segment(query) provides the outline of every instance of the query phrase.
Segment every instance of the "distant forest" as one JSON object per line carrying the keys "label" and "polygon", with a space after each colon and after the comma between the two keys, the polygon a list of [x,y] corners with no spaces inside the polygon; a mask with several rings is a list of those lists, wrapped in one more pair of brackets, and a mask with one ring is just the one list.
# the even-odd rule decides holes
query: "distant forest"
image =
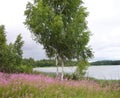
{"label": "distant forest", "polygon": [[96,61],[91,63],[91,65],[120,65],[120,60],[113,60],[115,61],[111,60],[103,60],[101,61]]}
{"label": "distant forest", "polygon": [[[55,64],[55,60],[51,59],[53,60],[48,59],[50,60],[45,59],[43,60],[35,60],[32,58],[24,58],[22,61],[23,66],[24,65],[36,67],[55,67],[56,65]],[[65,64],[66,67],[71,66],[77,66],[77,62],[75,61],[66,61]],[[59,65],[60,67],[60,64]]]}
{"label": "distant forest", "polygon": [[[54,66],[55,68],[55,60],[34,60],[33,58],[29,58],[27,59],[23,59],[22,64],[25,65],[36,67],[53,67]],[[120,60],[114,60],[116,61],[110,60],[101,60],[103,61],[98,61],[92,62],[91,61],[90,66],[97,65],[97,66],[104,65],[120,65]],[[67,61],[65,64],[66,67],[71,66],[77,66],[77,62],[75,61]]]}

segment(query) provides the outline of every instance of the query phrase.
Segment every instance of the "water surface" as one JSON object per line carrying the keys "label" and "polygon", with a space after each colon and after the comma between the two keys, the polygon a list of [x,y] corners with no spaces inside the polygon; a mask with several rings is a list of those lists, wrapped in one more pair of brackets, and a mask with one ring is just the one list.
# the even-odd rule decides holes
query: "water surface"
{"label": "water surface", "polygon": [[[120,80],[120,65],[115,66],[117,65],[112,65],[106,66],[102,65],[104,66],[92,66],[88,67],[88,70],[87,68],[85,76],[88,77],[92,77],[98,79],[113,80]],[[40,67],[36,68],[33,68],[34,71],[46,72],[51,73],[55,73],[56,71],[56,67]],[[67,73],[74,73],[76,69],[76,67],[74,66],[72,67],[64,67],[64,72]],[[62,70],[60,66],[59,68],[59,72],[63,71]]]}

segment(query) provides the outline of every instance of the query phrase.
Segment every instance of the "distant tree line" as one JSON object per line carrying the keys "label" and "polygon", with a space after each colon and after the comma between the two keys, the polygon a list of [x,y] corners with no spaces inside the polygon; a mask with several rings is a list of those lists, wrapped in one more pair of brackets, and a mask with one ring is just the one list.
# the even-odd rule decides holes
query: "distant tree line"
{"label": "distant tree line", "polygon": [[[48,60],[50,59],[46,60],[48,59],[39,60],[35,60],[32,58],[25,58],[22,60],[22,64],[25,65],[26,65],[34,67],[56,67],[55,62],[55,60]],[[76,64],[78,63],[75,61],[66,61],[65,64],[65,66],[78,66]]]}
{"label": "distant tree line", "polygon": [[96,61],[91,63],[91,65],[120,65],[120,60],[113,60],[115,61],[111,60],[103,60],[101,61]]}

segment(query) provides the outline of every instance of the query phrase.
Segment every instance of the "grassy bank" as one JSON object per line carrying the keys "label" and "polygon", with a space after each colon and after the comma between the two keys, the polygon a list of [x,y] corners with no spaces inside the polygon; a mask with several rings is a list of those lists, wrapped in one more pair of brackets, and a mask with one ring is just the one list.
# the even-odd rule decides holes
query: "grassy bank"
{"label": "grassy bank", "polygon": [[[79,81],[67,80],[61,81],[54,78],[49,77],[39,74],[35,75],[37,74],[6,74],[0,73],[0,98],[120,98],[120,93],[119,95],[120,88],[118,87],[120,87],[118,83],[115,83],[111,85],[101,86],[101,84],[95,81],[91,80],[83,80]],[[114,89],[113,87],[114,85]]]}

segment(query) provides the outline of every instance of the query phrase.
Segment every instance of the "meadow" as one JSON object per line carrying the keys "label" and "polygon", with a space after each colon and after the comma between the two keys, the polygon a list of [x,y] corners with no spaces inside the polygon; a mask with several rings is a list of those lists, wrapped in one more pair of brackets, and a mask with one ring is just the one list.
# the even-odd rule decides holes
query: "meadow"
{"label": "meadow", "polygon": [[62,81],[58,79],[46,76],[47,75],[39,74],[23,74],[25,73],[19,74],[14,74],[0,73],[0,98],[120,98],[120,86],[119,81],[117,84],[117,82],[109,84],[103,85],[103,83],[96,82],[98,81],[84,79],[79,81],[72,80],[68,80],[66,79]]}

